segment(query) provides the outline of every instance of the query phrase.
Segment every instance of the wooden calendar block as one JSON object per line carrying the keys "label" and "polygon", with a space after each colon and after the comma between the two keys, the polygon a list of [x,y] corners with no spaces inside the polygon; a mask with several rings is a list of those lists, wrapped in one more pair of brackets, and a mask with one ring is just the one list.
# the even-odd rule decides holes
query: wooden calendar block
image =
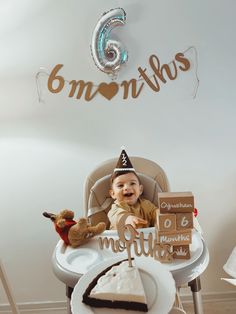
{"label": "wooden calendar block", "polygon": [[184,245],[191,244],[192,242],[192,233],[191,229],[184,229],[186,230],[168,231],[170,232],[162,231],[157,231],[157,239],[158,243],[162,244],[179,245]]}
{"label": "wooden calendar block", "polygon": [[176,215],[174,214],[161,214],[157,215],[157,228],[161,231],[172,231],[176,229]]}
{"label": "wooden calendar block", "polygon": [[193,213],[176,213],[176,220],[177,230],[188,229],[192,229],[193,227]]}
{"label": "wooden calendar block", "polygon": [[190,246],[188,245],[174,245],[173,248],[173,258],[176,259],[190,259]]}
{"label": "wooden calendar block", "polygon": [[193,212],[194,210],[194,198],[191,192],[160,192],[158,195],[160,212],[163,213],[168,213],[187,212]]}

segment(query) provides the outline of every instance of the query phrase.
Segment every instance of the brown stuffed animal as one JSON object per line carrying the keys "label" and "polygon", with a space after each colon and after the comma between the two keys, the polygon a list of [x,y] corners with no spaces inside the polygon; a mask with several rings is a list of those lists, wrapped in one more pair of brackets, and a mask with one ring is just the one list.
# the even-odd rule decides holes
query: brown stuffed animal
{"label": "brown stuffed animal", "polygon": [[57,214],[58,215],[46,212],[42,213],[46,218],[50,218],[53,222],[56,230],[65,244],[70,245],[74,248],[79,246],[87,242],[91,238],[103,232],[106,228],[105,222],[99,222],[96,226],[92,226],[88,222],[86,218],[80,218],[77,222],[73,220],[74,216],[74,212],[70,210],[66,209]]}

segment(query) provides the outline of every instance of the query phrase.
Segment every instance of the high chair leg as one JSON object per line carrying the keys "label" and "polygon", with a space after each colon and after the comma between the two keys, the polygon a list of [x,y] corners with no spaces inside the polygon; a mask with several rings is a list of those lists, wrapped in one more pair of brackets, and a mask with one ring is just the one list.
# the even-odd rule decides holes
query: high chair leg
{"label": "high chair leg", "polygon": [[66,290],[67,304],[67,314],[72,314],[71,309],[71,302],[70,304],[71,299],[71,295],[73,291],[73,288],[72,288],[68,286],[66,286]]}
{"label": "high chair leg", "polygon": [[192,293],[193,297],[194,309],[195,314],[204,314],[202,300],[201,291],[201,287],[200,276],[188,283],[189,287],[190,286]]}
{"label": "high chair leg", "polygon": [[72,314],[71,309],[70,300],[67,296],[67,314]]}
{"label": "high chair leg", "polygon": [[20,313],[14,298],[13,295],[10,285],[8,281],[7,276],[2,263],[0,259],[0,278],[2,282],[3,286],[4,289],[10,305],[13,314],[20,314]]}

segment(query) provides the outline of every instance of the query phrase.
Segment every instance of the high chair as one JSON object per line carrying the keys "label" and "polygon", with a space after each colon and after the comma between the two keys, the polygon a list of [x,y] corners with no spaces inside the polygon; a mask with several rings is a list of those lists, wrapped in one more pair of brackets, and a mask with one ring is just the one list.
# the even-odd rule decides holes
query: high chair
{"label": "high chair", "polygon": [[[117,162],[117,157],[106,161],[97,166],[87,177],[84,186],[84,194],[83,205],[85,214],[93,226],[99,222],[104,221],[109,230],[109,222],[107,214],[111,207],[113,201],[109,194],[110,184],[110,176]],[[144,191],[142,196],[158,206],[158,192],[166,192],[170,190],[168,179],[163,169],[156,162],[140,157],[129,157],[134,168],[140,178],[141,182],[144,187]],[[190,265],[186,265],[181,268],[171,270],[173,276],[178,288],[187,283],[192,290],[195,314],[203,314],[201,295],[200,275],[206,268],[209,261],[209,255],[208,250],[203,239],[201,239],[203,248],[202,252],[194,262]],[[85,270],[79,270],[74,266],[80,258],[75,254],[82,254],[81,248],[77,250],[65,246],[61,240],[60,240],[53,254],[53,269],[56,276],[66,284],[67,296],[70,299],[73,288]],[[94,257],[94,262],[99,263],[99,257],[91,256],[91,261]]]}

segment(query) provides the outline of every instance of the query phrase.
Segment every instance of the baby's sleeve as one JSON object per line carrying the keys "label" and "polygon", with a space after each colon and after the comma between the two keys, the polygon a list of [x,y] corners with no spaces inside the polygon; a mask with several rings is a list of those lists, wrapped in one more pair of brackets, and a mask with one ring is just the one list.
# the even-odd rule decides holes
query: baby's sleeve
{"label": "baby's sleeve", "polygon": [[159,212],[159,208],[157,207],[153,204],[152,203],[150,214],[151,218],[150,216],[150,225],[154,227],[155,225],[156,227],[157,216]]}
{"label": "baby's sleeve", "polygon": [[113,204],[109,212],[108,213],[108,218],[110,222],[110,229],[117,229],[118,224],[121,225],[121,224],[124,225],[125,223],[126,218],[130,215],[132,215],[129,211],[115,204]]}
{"label": "baby's sleeve", "polygon": [[143,218],[147,220],[150,227],[154,227],[156,224],[157,214],[159,210],[157,206],[148,200],[144,199],[142,201],[142,206],[144,209],[144,216]]}

